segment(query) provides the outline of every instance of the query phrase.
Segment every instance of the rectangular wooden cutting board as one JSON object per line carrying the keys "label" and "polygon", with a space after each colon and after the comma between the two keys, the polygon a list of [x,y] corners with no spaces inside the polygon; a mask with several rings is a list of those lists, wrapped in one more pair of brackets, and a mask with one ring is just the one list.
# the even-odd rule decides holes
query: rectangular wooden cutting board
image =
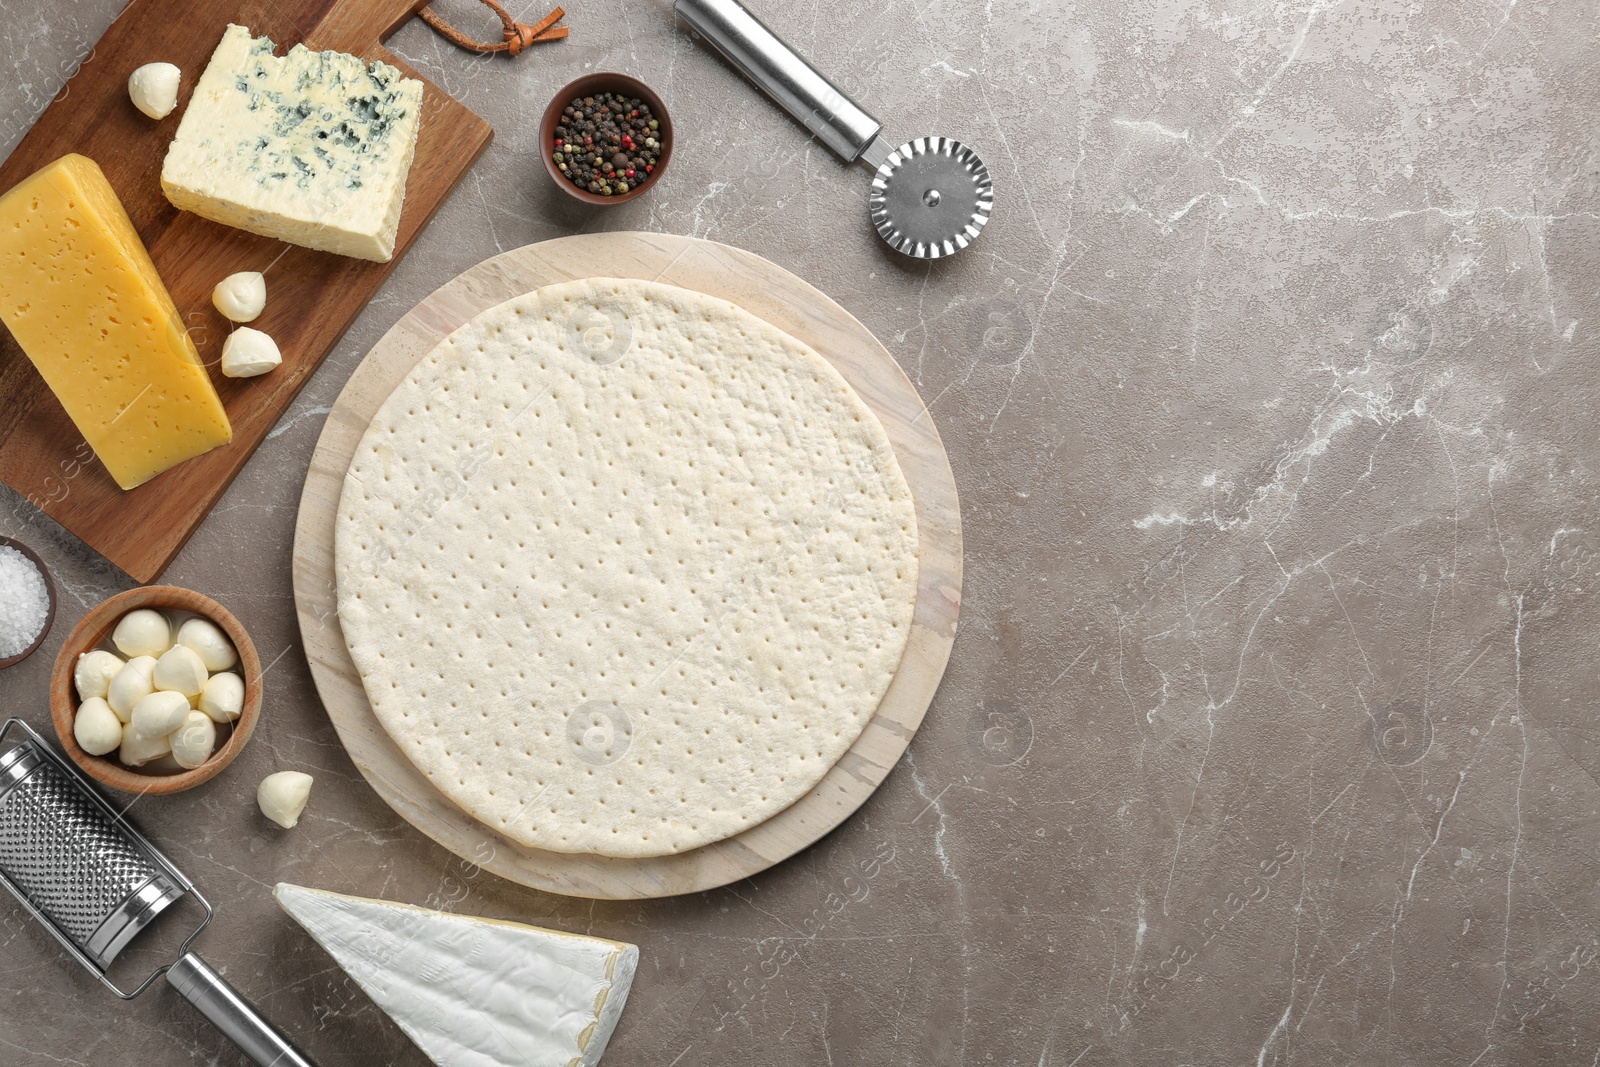
{"label": "rectangular wooden cutting board", "polygon": [[[99,163],[127,208],[210,371],[235,432],[231,444],[183,463],[129,492],[118,488],[15,341],[0,328],[0,478],[132,577],[147,583],[162,573],[493,135],[489,125],[426,79],[422,119],[393,260],[383,265],[315,251],[230,228],[172,208],[159,189],[162,161],[196,81],[230,21],[271,37],[283,51],[297,43],[383,61],[421,78],[379,43],[425,3],[417,0],[132,0],[0,169],[0,192],[68,152],[82,153]],[[227,274],[248,270],[265,271],[269,295],[266,311],[251,325],[272,335],[284,355],[283,366],[260,378],[223,378],[216,366],[231,325],[211,306],[211,288]],[[127,97],[127,76],[140,65],[158,61],[175,63],[183,72],[178,111],[158,123],[138,112]]]}

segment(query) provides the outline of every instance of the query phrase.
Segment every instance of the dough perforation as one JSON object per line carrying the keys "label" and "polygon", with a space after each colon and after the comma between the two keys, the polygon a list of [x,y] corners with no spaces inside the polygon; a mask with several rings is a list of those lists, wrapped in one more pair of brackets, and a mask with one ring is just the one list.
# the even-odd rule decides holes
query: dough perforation
{"label": "dough perforation", "polygon": [[340,501],[335,550],[341,627],[375,713],[408,758],[460,807],[520,843],[540,848],[630,857],[680,852],[744,831],[809,792],[867,724],[897,667],[909,633],[917,576],[915,516],[910,494],[879,421],[826,361],[800,343],[729,303],[651,282],[594,280],[548,287],[482,313],[424,357],[379,410],[354,456]]}

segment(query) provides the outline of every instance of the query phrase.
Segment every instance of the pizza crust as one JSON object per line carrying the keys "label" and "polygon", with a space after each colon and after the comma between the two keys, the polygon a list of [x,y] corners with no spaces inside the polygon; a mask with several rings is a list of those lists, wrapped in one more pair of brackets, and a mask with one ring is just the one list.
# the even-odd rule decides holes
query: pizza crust
{"label": "pizza crust", "polygon": [[525,846],[632,858],[677,853],[726,838],[766,819],[808,792],[858,737],[887,689],[907,642],[916,595],[917,535],[912,498],[881,424],[835,369],[809,347],[726,301],[659,283],[596,278],[546,287],[483,312],[420,361],[375,415],[350,464],[338,510],[335,556],[341,628],[375,714],[402,750],[441,791],[479,820]]}

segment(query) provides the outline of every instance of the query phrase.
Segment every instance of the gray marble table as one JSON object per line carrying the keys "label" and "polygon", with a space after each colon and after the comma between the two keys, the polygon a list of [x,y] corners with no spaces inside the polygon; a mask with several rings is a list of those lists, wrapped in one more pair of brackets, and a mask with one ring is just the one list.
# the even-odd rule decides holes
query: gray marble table
{"label": "gray marble table", "polygon": [[[664,2],[577,0],[570,40],[512,61],[463,55],[412,22],[393,39],[395,50],[493,122],[499,136],[165,576],[231,605],[271,664],[263,728],[230,772],[182,797],[141,803],[135,815],[222,907],[204,952],[326,1066],[425,1063],[403,1035],[272,903],[268,887],[283,879],[631,940],[644,952],[638,981],[606,1061],[612,1067],[693,1065],[1592,1064],[1600,1050],[1600,610],[1596,334],[1600,321],[1600,67],[1594,3],[1470,0],[1263,3],[1258,0],[888,0],[760,5],[771,22],[905,136],[941,131],[980,147],[996,176],[997,212],[975,248],[931,267],[896,259],[866,226],[864,172],[846,170],[676,25]],[[915,381],[943,433],[962,493],[968,554],[963,626],[944,685],[905,760],[853,820],[808,851],[751,881],[690,898],[616,905],[543,896],[462,864],[394,816],[353,769],[320,707],[297,639],[288,561],[299,488],[325,412],[367,348],[420,297],[483,257],[530,241],[607,228],[656,228],[755,249],[828,291],[879,335]],[[8,902],[0,905],[0,1063],[17,1064],[240,1064],[233,1050],[167,990],[125,1005],[102,993]],[[554,190],[536,160],[535,121],[551,91],[581,71],[604,67],[644,76],[673,104],[681,139],[661,188],[627,207],[591,213]],[[119,3],[3,0],[2,148],[12,146]],[[131,582],[11,493],[0,495],[0,529],[40,549],[64,590],[60,620],[41,654],[0,676],[5,711],[45,723],[48,664],[77,616]],[[290,834],[266,826],[250,798],[264,773],[293,766],[317,774],[312,808]],[[440,0],[447,15],[484,20],[466,0]]]}

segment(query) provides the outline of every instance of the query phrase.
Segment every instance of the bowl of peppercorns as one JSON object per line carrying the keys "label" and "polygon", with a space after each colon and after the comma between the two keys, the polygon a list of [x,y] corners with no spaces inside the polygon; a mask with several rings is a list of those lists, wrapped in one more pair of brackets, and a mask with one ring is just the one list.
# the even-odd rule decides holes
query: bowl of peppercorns
{"label": "bowl of peppercorns", "polygon": [[575,80],[559,90],[545,110],[539,131],[545,167],[560,189],[589,204],[610,205],[630,200],[649,189],[660,177],[670,158],[673,140],[671,123],[664,101],[642,81],[619,73],[595,73]]}

